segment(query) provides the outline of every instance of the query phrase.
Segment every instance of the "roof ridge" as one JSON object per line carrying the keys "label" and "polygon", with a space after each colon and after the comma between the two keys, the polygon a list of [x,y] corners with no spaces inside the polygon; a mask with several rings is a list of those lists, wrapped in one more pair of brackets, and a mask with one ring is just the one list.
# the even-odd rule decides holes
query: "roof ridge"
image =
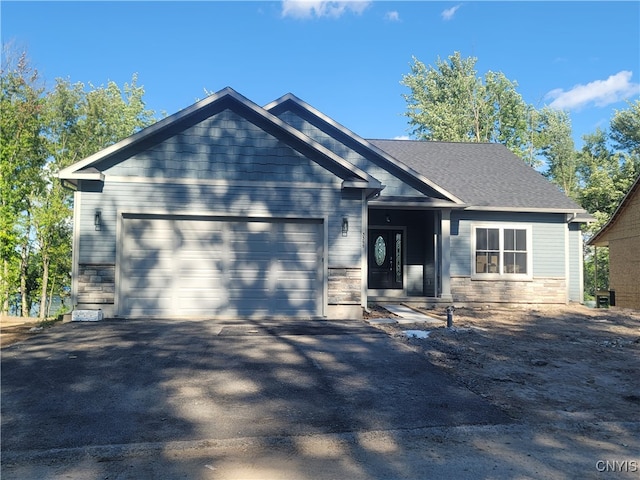
{"label": "roof ridge", "polygon": [[504,145],[498,142],[491,142],[455,141],[428,140],[424,139],[402,139],[396,138],[392,139],[374,138],[367,138],[366,141],[381,141],[404,142],[422,143],[441,144],[453,144],[476,145]]}

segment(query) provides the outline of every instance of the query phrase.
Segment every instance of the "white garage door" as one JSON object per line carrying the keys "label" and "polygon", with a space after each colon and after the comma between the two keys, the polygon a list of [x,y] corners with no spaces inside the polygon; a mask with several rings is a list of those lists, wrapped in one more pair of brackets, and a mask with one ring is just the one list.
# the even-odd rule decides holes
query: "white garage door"
{"label": "white garage door", "polygon": [[125,316],[216,317],[244,317],[257,318],[287,316],[321,316],[323,275],[322,262],[322,223],[318,221],[271,219],[226,219],[205,217],[147,216],[124,216],[121,249],[118,256],[121,271],[118,292],[118,311]]}

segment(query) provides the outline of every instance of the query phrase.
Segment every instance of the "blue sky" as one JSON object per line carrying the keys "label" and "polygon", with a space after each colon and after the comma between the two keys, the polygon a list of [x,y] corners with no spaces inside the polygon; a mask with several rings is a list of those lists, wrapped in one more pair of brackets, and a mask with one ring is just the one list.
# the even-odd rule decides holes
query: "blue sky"
{"label": "blue sky", "polygon": [[636,100],[640,94],[640,2],[491,2],[485,1],[441,2],[292,1],[254,2],[1,2],[2,42],[25,50],[49,87],[59,77],[100,86],[112,80],[122,86],[137,72],[149,108],[171,114],[228,85],[261,106],[290,91],[364,138],[396,138],[408,135],[403,94],[409,90],[399,83],[408,72],[414,56],[429,66],[459,50],[463,57],[476,56],[478,75],[497,70],[519,84],[518,91],[527,102],[539,108],[546,104],[569,110],[578,147],[582,135],[608,126],[614,110],[627,108],[626,100]]}

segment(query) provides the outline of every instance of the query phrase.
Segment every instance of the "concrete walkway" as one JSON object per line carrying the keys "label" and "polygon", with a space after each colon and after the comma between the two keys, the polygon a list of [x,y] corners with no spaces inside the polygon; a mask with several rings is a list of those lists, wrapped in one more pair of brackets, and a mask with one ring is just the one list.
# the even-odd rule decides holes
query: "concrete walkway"
{"label": "concrete walkway", "polygon": [[379,305],[396,316],[397,317],[381,318],[375,318],[367,320],[369,324],[390,324],[394,323],[403,324],[426,323],[435,324],[443,324],[442,320],[434,318],[412,309],[404,305],[396,304]]}

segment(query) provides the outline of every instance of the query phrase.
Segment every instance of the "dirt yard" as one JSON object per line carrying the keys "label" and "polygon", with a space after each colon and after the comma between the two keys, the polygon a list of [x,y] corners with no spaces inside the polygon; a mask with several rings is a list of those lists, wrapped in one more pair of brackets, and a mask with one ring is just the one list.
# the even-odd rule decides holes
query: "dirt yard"
{"label": "dirt yard", "polygon": [[[603,421],[636,422],[640,408],[640,312],[611,309],[591,309],[581,306],[517,309],[489,307],[481,309],[459,309],[455,311],[453,329],[446,328],[446,314],[442,311],[422,310],[427,314],[443,320],[443,325],[423,324],[394,324],[377,326],[424,355],[433,363],[446,370],[467,387],[501,408],[517,421],[533,424],[560,421],[592,422]],[[430,330],[426,339],[409,338],[402,332],[407,330]]]}
{"label": "dirt yard", "polygon": [[41,323],[40,319],[34,318],[14,317],[0,316],[0,348],[4,348],[14,343],[30,338],[39,333],[52,326],[55,322],[50,321]]}

